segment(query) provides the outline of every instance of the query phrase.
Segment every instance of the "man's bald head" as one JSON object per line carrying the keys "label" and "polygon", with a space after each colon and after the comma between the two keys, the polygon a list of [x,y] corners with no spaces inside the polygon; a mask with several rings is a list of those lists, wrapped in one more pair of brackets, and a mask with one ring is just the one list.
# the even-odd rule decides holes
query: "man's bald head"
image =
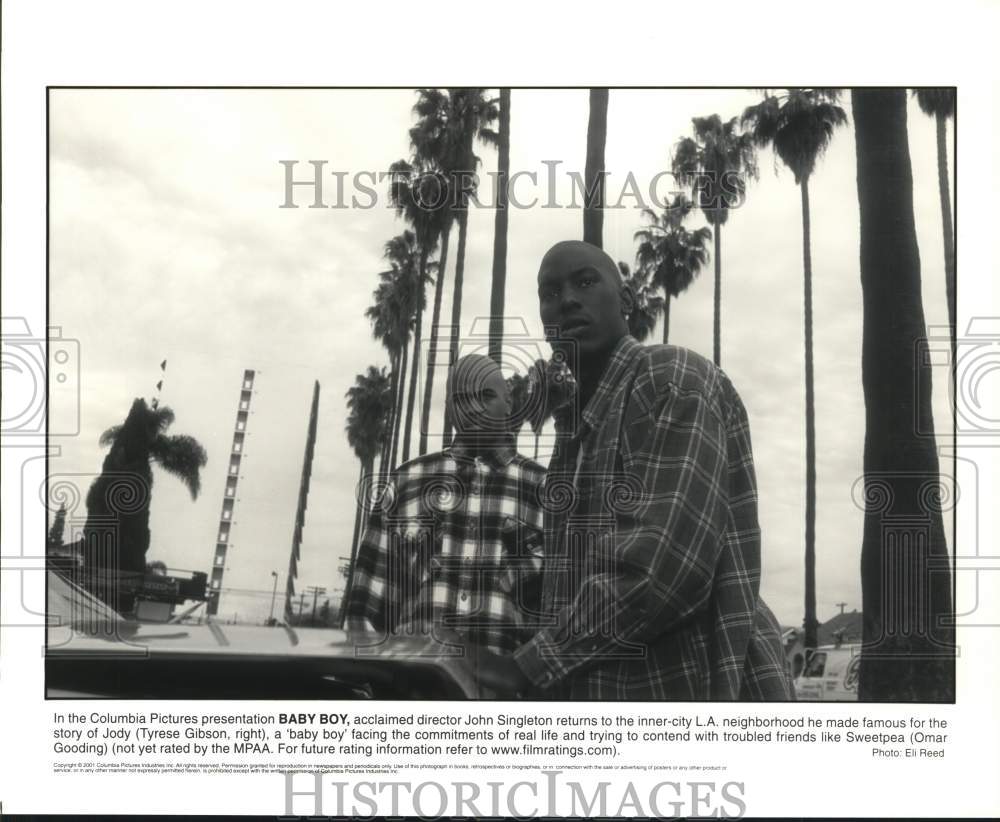
{"label": "man's bald head", "polygon": [[628,334],[627,314],[634,308],[634,298],[630,289],[623,283],[618,267],[612,258],[597,246],[577,240],[568,240],[554,244],[542,258],[538,276],[538,289],[541,320],[554,346],[569,351],[570,360],[579,357],[579,365],[585,367],[588,359],[599,358],[609,353],[623,336]]}
{"label": "man's bald head", "polygon": [[618,281],[619,277],[618,267],[612,258],[600,248],[587,242],[576,240],[559,241],[549,249],[543,257],[540,267],[540,273],[548,267],[557,266],[568,266],[578,268],[590,266],[613,281]]}
{"label": "man's bald head", "polygon": [[460,433],[471,433],[500,430],[508,426],[511,410],[511,396],[500,367],[491,357],[477,354],[471,354],[460,358],[449,373],[447,384],[447,399],[456,430]]}

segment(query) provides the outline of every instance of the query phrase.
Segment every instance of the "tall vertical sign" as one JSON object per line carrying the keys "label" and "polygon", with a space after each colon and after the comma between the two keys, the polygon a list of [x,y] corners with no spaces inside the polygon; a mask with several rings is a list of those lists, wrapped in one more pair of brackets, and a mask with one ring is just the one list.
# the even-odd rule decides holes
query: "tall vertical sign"
{"label": "tall vertical sign", "polygon": [[300,486],[294,526],[286,589],[284,617],[286,623],[290,623],[294,614],[292,605],[295,595],[295,582],[300,554],[306,507],[316,438],[320,385],[317,380],[314,385]]}
{"label": "tall vertical sign", "polygon": [[231,546],[230,535],[241,463],[245,448],[245,439],[255,374],[255,370],[245,370],[243,377],[234,430],[229,463],[217,535],[214,558],[210,577],[207,612],[210,616],[218,613],[222,582],[228,550]]}

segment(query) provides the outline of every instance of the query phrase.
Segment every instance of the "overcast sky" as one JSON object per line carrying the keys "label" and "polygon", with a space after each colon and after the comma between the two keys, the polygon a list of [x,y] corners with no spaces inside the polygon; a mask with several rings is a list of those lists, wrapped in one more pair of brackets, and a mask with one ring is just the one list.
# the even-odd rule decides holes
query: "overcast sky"
{"label": "overcast sky", "polygon": [[[309,209],[311,195],[297,191],[298,209],[284,209],[284,169],[279,160],[298,160],[297,179],[309,178],[308,160],[327,160],[326,170],[345,171],[348,201],[355,172],[379,172],[407,154],[414,93],[408,90],[106,90],[57,90],[50,99],[50,323],[81,343],[81,436],[61,441],[61,454],[50,462],[52,474],[98,473],[104,453],[96,441],[103,430],[122,421],[134,397],[152,397],[162,359],[169,360],[161,399],[177,413],[171,432],[194,435],[210,454],[197,502],[176,479],[155,468],[149,557],[179,569],[210,570],[242,374],[247,367],[258,371],[219,617],[263,620],[269,612],[273,569],[284,590],[313,380],[321,383],[320,420],[297,586],[342,587],[337,565],[349,555],[359,465],[344,436],[346,391],[360,371],[389,362],[363,315],[378,277],[383,244],[405,227],[387,206],[384,183],[375,208]],[[739,389],[750,415],[759,486],[764,555],[763,593],[784,625],[802,622],[804,503],[804,413],[801,200],[791,174],[767,151],[759,155],[760,177],[722,233],[722,365]],[[852,500],[852,488],[862,473],[864,413],[861,379],[861,304],[855,152],[851,125],[840,129],[811,181],[817,446],[817,600],[821,622],[838,612],[838,601],[860,609],[859,567],[863,513]],[[515,193],[524,204],[539,196],[539,206],[510,212],[506,314],[523,318],[527,336],[516,359],[530,360],[541,335],[534,284],[539,261],[552,242],[582,236],[580,210],[545,207],[547,169],[558,160],[556,202],[572,202],[567,172],[583,172],[588,108],[587,90],[512,92],[510,169],[537,173],[537,187],[524,177]],[[606,157],[609,202],[616,202],[630,171],[644,192],[696,115],[737,115],[760,96],[740,90],[611,90]],[[947,324],[933,121],[910,102],[908,125],[927,325]],[[484,208],[470,212],[463,306],[463,334],[488,313],[495,212]],[[712,264],[671,309],[671,342],[712,356]],[[633,232],[642,222],[633,197],[605,216],[605,249],[617,259],[634,262]],[[940,432],[950,425],[945,379],[935,378],[933,411]],[[449,318],[457,233],[452,240],[442,317]],[[481,146],[482,172],[496,171],[496,152]],[[326,177],[326,201],[336,201],[334,178]],[[531,455],[531,436],[522,435],[521,450]],[[72,515],[82,525],[82,503]]]}

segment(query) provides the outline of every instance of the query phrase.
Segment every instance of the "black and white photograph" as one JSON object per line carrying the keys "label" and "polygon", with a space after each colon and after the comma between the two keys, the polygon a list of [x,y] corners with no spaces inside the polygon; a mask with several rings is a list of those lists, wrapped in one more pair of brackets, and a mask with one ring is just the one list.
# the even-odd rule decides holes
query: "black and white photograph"
{"label": "black and white photograph", "polygon": [[1000,9],[982,0],[931,9],[891,0],[810,10],[788,0],[753,6],[720,0],[710,6],[509,4],[136,3],[125,0],[9,0],[0,7],[0,299],[0,818],[694,818],[793,819],[996,818],[1000,588],[995,521],[1000,317],[995,291],[997,72],[991,60]]}
{"label": "black and white photograph", "polygon": [[952,440],[955,339],[955,88],[204,88],[51,87],[48,91],[49,325],[60,329],[59,368],[49,374],[49,433],[61,450],[47,462],[48,611],[62,617],[49,631],[45,677],[48,697],[952,702],[955,698],[953,588],[955,464],[938,449]]}

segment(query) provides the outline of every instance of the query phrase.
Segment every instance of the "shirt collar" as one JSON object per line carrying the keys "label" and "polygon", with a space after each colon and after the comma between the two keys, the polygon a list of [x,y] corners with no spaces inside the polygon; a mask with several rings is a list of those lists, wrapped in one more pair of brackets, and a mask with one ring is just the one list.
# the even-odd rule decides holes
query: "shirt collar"
{"label": "shirt collar", "polygon": [[[506,434],[501,442],[488,452],[482,455],[485,460],[495,468],[507,467],[513,460],[516,455],[516,440],[512,434]],[[446,454],[458,459],[471,460],[478,456],[471,448],[460,440],[456,439],[449,448],[444,449]]]}
{"label": "shirt collar", "polygon": [[[621,379],[640,352],[643,346],[630,335],[625,335],[618,342],[614,348],[596,389],[581,414],[583,423],[590,428],[595,428],[608,414],[614,393]],[[570,402],[559,411],[563,412],[555,416],[557,428],[571,430],[572,426],[571,416],[574,403]]]}

